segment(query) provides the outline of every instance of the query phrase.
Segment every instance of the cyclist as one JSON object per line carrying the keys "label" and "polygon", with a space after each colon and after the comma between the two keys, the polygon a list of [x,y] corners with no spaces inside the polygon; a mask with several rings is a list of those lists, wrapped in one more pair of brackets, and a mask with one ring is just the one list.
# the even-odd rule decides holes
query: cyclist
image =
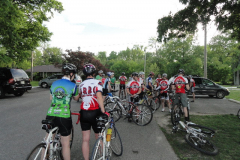
{"label": "cyclist", "polygon": [[190,102],[194,102],[195,100],[195,89],[194,91],[195,87],[195,82],[193,78],[192,79],[192,75],[189,75],[190,83],[190,90],[193,96],[193,100]]}
{"label": "cyclist", "polygon": [[141,93],[139,94],[139,98],[142,99],[143,98],[144,90],[150,90],[148,89],[147,89],[145,85],[144,84],[144,78],[143,80],[144,76],[144,72],[139,72],[139,76],[138,81],[141,85],[141,89],[142,89]]}
{"label": "cyclist", "polygon": [[116,79],[114,76],[114,72],[112,72],[113,76],[111,79],[111,85],[112,89],[116,90],[115,89],[115,85]]}
{"label": "cyclist", "polygon": [[82,102],[80,108],[81,108],[80,115],[81,115],[80,120],[82,132],[82,148],[83,156],[85,160],[89,160],[89,145],[91,128],[91,126],[95,134],[95,138],[97,139],[98,138],[98,134],[102,130],[97,128],[97,124],[96,117],[104,113],[109,116],[109,113],[105,112],[102,95],[102,86],[101,81],[93,79],[94,74],[96,69],[94,65],[89,63],[84,65],[83,69],[83,73],[86,75],[87,79],[80,84],[80,87],[79,92],[82,98]]}
{"label": "cyclist", "polygon": [[169,90],[169,81],[167,79],[167,75],[165,72],[162,76],[162,80],[160,81],[159,85],[156,89],[156,90],[160,89],[161,102],[162,108],[162,112],[164,112],[165,108],[164,108],[165,106],[164,105],[166,100],[169,110],[170,113],[171,111],[171,109],[169,101],[168,88]]}
{"label": "cyclist", "polygon": [[123,90],[123,91],[126,99],[125,85],[126,81],[127,81],[127,77],[125,76],[125,72],[122,72],[122,74],[119,78],[120,82],[120,86],[119,97],[120,97],[121,90]]}
{"label": "cyclist", "polygon": [[112,91],[111,84],[111,79],[113,76],[112,72],[107,72],[107,76],[108,76],[105,80],[104,84],[103,85],[103,100],[105,100],[105,99],[108,94],[108,93]]}
{"label": "cyclist", "polygon": [[102,83],[103,85],[106,79],[104,72],[102,75]]}
{"label": "cyclist", "polygon": [[139,100],[137,94],[138,96],[141,92],[141,83],[138,82],[138,74],[139,73],[135,72],[133,74],[132,72],[133,80],[129,82],[128,82],[126,91],[130,97],[130,101],[133,102],[138,102]]}
{"label": "cyclist", "polygon": [[187,108],[188,105],[186,92],[185,89],[185,87],[188,91],[189,90],[189,86],[187,78],[183,77],[184,73],[184,70],[183,69],[179,69],[178,74],[178,76],[171,82],[173,82],[172,85],[172,89],[175,89],[175,94],[176,92],[175,96],[174,105],[175,105],[174,109],[176,108],[178,103],[179,103],[179,96],[183,107],[183,108],[185,116],[185,121],[189,121],[188,113]]}
{"label": "cyclist", "polygon": [[152,83],[154,75],[153,71],[152,73],[151,71],[149,75],[147,79],[146,77],[146,86],[149,90],[149,91],[148,95],[151,96],[152,95],[151,91],[152,92],[154,87]]}
{"label": "cyclist", "polygon": [[161,80],[162,80],[161,75],[162,74],[158,74],[158,78],[156,78],[154,85],[158,85],[155,87],[158,87]]}
{"label": "cyclist", "polygon": [[102,76],[103,72],[104,71],[100,70],[98,72],[98,76],[97,74],[96,79],[102,81]]}
{"label": "cyclist", "polygon": [[59,133],[61,134],[62,154],[64,159],[66,160],[70,160],[70,136],[72,128],[72,122],[71,113],[70,109],[71,107],[70,103],[72,98],[77,101],[79,97],[76,84],[70,81],[70,74],[76,72],[76,66],[70,63],[67,63],[62,66],[62,72],[64,75],[61,80],[58,80],[54,82],[51,86],[50,91],[50,95],[51,105],[49,109],[48,110],[46,119],[51,120],[59,129]]}

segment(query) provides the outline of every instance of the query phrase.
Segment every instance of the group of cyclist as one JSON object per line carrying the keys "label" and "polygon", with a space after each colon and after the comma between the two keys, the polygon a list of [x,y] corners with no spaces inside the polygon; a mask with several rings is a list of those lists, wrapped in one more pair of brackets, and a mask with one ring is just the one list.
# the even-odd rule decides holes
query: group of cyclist
{"label": "group of cyclist", "polygon": [[[107,72],[107,77],[103,82],[103,71],[98,71],[97,77],[95,74],[97,70],[94,64],[88,63],[83,66],[83,74],[88,78],[77,87],[75,83],[71,82],[72,76],[76,73],[77,69],[76,66],[70,63],[67,63],[62,66],[62,71],[64,75],[62,79],[54,82],[50,89],[50,96],[51,104],[48,110],[46,119],[53,121],[54,124],[59,127],[59,133],[61,134],[62,152],[64,160],[70,160],[70,136],[72,128],[71,107],[71,99],[78,100],[81,96],[82,102],[80,106],[80,123],[82,131],[82,152],[85,160],[89,160],[89,146],[91,127],[93,130],[97,139],[101,130],[97,126],[96,117],[100,115],[107,118],[110,114],[105,111],[103,102],[108,93],[115,88],[116,79],[113,72]],[[155,90],[159,90],[159,96],[161,96],[162,104],[162,111],[164,111],[164,100],[169,101],[168,89],[176,90],[176,97],[180,97],[184,110],[187,106],[187,97],[185,92],[185,88],[189,90],[188,78],[183,77],[184,71],[183,69],[179,69],[178,75],[170,80],[167,80],[167,74],[159,75],[155,82],[158,88],[154,89],[153,81],[154,73],[151,71],[146,79],[146,83],[144,83],[144,72],[137,73],[137,72],[132,73],[132,78],[126,85],[127,79],[123,71],[122,74],[119,78],[120,84],[120,93],[122,89],[126,98],[126,91],[129,96],[131,101],[135,102],[142,98],[145,90],[150,93]],[[189,117],[185,113],[185,120],[189,122]],[[174,104],[177,104],[179,99],[175,98]],[[169,102],[168,103],[167,103],[170,110]]]}

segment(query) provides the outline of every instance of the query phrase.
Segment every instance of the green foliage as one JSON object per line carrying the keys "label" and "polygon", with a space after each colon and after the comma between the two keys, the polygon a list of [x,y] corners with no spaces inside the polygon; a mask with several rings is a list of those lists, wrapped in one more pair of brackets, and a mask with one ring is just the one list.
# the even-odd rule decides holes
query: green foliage
{"label": "green foliage", "polygon": [[49,41],[52,34],[48,30],[43,24],[44,21],[48,21],[53,15],[53,11],[56,11],[60,13],[63,9],[61,2],[54,0],[0,0],[0,27],[1,25],[0,34],[0,46],[5,48],[6,51],[3,58],[0,59],[0,62],[9,63],[9,58],[14,60],[16,63],[21,62],[27,59],[31,56],[31,51],[35,49],[40,41],[43,42]]}

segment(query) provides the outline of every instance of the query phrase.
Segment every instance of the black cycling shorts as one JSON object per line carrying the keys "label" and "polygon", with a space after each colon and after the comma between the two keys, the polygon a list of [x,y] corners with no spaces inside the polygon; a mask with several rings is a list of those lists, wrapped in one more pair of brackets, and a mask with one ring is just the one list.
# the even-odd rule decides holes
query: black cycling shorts
{"label": "black cycling shorts", "polygon": [[125,89],[125,84],[120,84],[120,89]]}
{"label": "black cycling shorts", "polygon": [[46,119],[51,121],[55,124],[54,125],[53,127],[57,126],[59,128],[59,132],[61,135],[62,136],[69,136],[71,134],[72,126],[72,119],[71,117],[67,118],[57,117],[51,116],[47,116]]}
{"label": "black cycling shorts", "polygon": [[96,117],[102,114],[101,110],[99,109],[95,110],[81,110],[80,113],[80,123],[82,131],[86,131],[91,129],[91,127],[92,127],[95,133],[99,133],[101,132],[101,128],[97,128],[97,124]]}
{"label": "black cycling shorts", "polygon": [[107,96],[108,95],[107,92],[108,94],[108,89],[103,89],[103,93],[102,91],[103,96]]}

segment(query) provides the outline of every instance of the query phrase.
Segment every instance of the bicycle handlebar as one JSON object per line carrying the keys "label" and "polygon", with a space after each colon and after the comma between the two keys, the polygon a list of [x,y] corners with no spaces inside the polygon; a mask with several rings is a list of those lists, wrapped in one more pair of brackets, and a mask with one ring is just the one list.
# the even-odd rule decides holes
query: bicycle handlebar
{"label": "bicycle handlebar", "polygon": [[77,125],[80,121],[80,113],[71,113],[71,115],[78,115],[78,119],[76,123]]}

